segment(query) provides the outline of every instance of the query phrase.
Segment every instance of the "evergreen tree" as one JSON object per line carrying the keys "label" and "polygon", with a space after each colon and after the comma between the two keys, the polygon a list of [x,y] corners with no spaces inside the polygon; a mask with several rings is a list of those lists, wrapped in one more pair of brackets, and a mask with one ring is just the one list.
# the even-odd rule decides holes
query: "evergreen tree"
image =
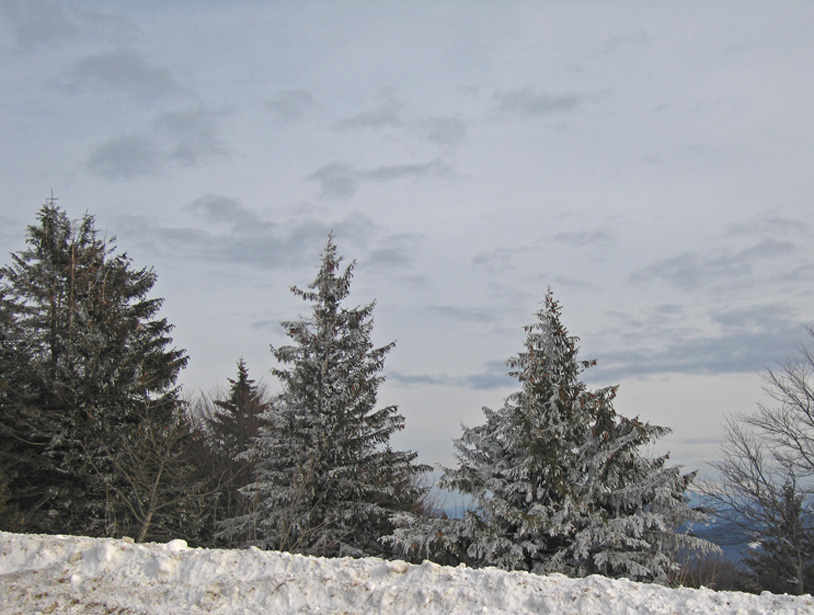
{"label": "evergreen tree", "polygon": [[250,376],[245,361],[241,358],[237,363],[237,379],[228,379],[230,384],[229,397],[225,399],[217,399],[213,401],[215,408],[214,412],[207,416],[206,425],[210,440],[211,447],[229,459],[233,459],[248,448],[253,438],[257,436],[259,428],[264,422],[261,415],[268,411],[269,404],[264,391]]}
{"label": "evergreen tree", "polygon": [[520,389],[508,397],[500,410],[483,409],[487,421],[481,426],[465,429],[455,444],[459,468],[446,470],[441,485],[471,496],[475,507],[460,520],[444,520],[402,528],[396,533],[396,541],[403,546],[451,551],[470,563],[543,573],[558,572],[577,577],[595,573],[615,577],[664,581],[675,567],[675,551],[681,547],[702,547],[705,543],[677,533],[677,527],[699,516],[687,507],[684,493],[694,475],[680,475],[678,468],[665,466],[666,457],[652,459],[642,456],[638,449],[665,434],[668,430],[617,415],[612,406],[617,387],[589,391],[579,376],[595,362],[577,360],[577,338],[569,336],[560,319],[560,308],[549,290],[537,321],[528,327],[524,351],[509,360],[510,374],[519,381]]}
{"label": "evergreen tree", "polygon": [[292,287],[292,293],[313,304],[311,318],[281,323],[293,344],[271,349],[281,367],[273,371],[282,384],[282,393],[273,400],[272,410],[265,415],[269,423],[246,454],[254,463],[255,481],[243,491],[248,497],[257,496],[260,508],[255,515],[233,521],[232,528],[255,524],[259,535],[258,544],[271,548],[325,556],[347,555],[358,556],[386,554],[379,537],[391,533],[390,517],[395,511],[410,510],[423,492],[414,478],[428,468],[413,464],[416,453],[392,450],[388,442],[392,433],[403,428],[404,420],[395,406],[375,408],[385,357],[394,344],[375,348],[371,341],[373,303],[352,309],[342,306],[349,293],[353,263],[342,272],[332,236],[323,253],[320,269],[308,292]]}
{"label": "evergreen tree", "polygon": [[230,380],[229,396],[224,399],[214,399],[205,411],[205,431],[209,456],[210,475],[217,486],[217,496],[212,499],[212,523],[217,532],[219,543],[231,546],[254,541],[256,536],[252,526],[247,526],[239,534],[229,529],[233,524],[228,524],[225,532],[221,531],[223,522],[232,519],[250,516],[256,511],[256,498],[240,496],[239,490],[252,482],[251,461],[244,456],[238,456],[247,450],[259,434],[260,427],[266,423],[262,416],[270,410],[270,403],[264,387],[257,384],[250,376],[245,362],[241,357],[237,366],[237,377]]}
{"label": "evergreen tree", "polygon": [[773,494],[772,511],[763,511],[764,515],[773,517],[776,523],[765,524],[759,528],[753,527],[753,548],[748,551],[743,562],[748,570],[755,588],[776,593],[802,594],[810,591],[814,584],[814,513],[804,506],[805,497],[801,494],[802,489],[790,478],[777,495]]}
{"label": "evergreen tree", "polygon": [[187,360],[184,351],[169,348],[171,325],[156,316],[163,300],[147,297],[157,277],[151,269],[134,270],[128,255],[116,252],[115,240],[99,238],[92,216],[86,214],[76,225],[50,200],[39,212],[39,225],[28,227],[28,249],[12,256],[12,264],[0,269],[1,318],[6,326],[2,341],[2,422],[3,466],[15,468],[10,477],[10,502],[20,512],[22,527],[28,531],[80,532],[94,534],[117,532],[128,516],[126,508],[109,486],[122,479],[111,456],[146,418],[154,422],[172,422],[179,405],[175,379]]}

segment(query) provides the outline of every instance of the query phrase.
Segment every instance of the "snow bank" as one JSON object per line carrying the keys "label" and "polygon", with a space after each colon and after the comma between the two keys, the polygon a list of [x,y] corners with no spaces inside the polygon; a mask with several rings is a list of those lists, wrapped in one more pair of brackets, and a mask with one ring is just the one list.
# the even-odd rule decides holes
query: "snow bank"
{"label": "snow bank", "polygon": [[179,539],[166,544],[135,545],[132,541],[65,536],[20,535],[0,532],[0,613],[169,614],[207,613],[230,614],[247,613],[388,614],[556,614],[605,615],[629,614],[702,615],[731,614],[811,615],[814,611],[812,596],[798,597],[680,589],[595,577],[577,580],[558,575],[542,577],[526,573],[443,567],[428,562],[418,565],[375,559],[325,559],[256,550],[222,550],[190,549]]}

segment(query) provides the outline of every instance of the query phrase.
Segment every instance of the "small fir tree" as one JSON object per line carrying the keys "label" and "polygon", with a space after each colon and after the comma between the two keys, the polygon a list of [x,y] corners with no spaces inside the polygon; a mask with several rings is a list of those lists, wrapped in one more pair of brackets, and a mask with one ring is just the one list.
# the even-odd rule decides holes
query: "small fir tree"
{"label": "small fir tree", "polygon": [[405,424],[395,405],[376,409],[378,387],[384,380],[381,372],[392,343],[376,349],[371,342],[373,304],[349,309],[342,304],[349,294],[353,263],[342,272],[333,237],[328,238],[317,277],[306,292],[292,287],[292,293],[313,304],[311,318],[281,323],[293,344],[271,349],[281,367],[273,371],[282,384],[282,393],[273,400],[272,409],[264,417],[269,421],[247,453],[254,465],[255,481],[243,490],[248,497],[257,497],[260,507],[256,514],[235,520],[231,525],[238,531],[249,523],[256,526],[261,546],[316,555],[386,555],[380,537],[391,532],[391,514],[413,508],[424,490],[417,486],[416,477],[429,468],[414,464],[415,452],[391,450],[390,436]]}
{"label": "small fir tree", "polygon": [[595,573],[614,577],[666,581],[676,566],[675,551],[680,548],[706,546],[703,542],[678,533],[679,526],[700,516],[687,507],[684,493],[694,475],[681,475],[678,468],[665,466],[666,458],[645,458],[638,450],[669,430],[617,415],[612,406],[617,387],[590,391],[579,376],[595,362],[577,360],[577,338],[569,336],[560,319],[560,308],[549,290],[537,322],[528,327],[524,351],[509,360],[510,374],[519,381],[520,390],[508,397],[500,410],[483,409],[487,421],[481,426],[465,429],[455,444],[459,468],[445,470],[441,486],[470,495],[475,506],[460,520],[424,521],[398,529],[394,540],[403,546],[451,553],[472,564],[543,573],[558,572],[577,577]]}
{"label": "small fir tree", "polygon": [[228,530],[233,524],[222,527],[224,521],[237,518],[250,517],[256,511],[256,498],[242,497],[238,491],[252,482],[251,461],[240,454],[247,450],[259,434],[260,427],[266,423],[262,416],[270,410],[270,403],[264,387],[256,383],[250,376],[245,362],[241,357],[237,366],[237,378],[229,379],[230,385],[228,398],[211,400],[210,409],[205,412],[205,431],[209,456],[210,473],[217,486],[217,496],[212,501],[212,520],[218,545],[233,546],[253,541],[256,537],[251,525],[245,527],[243,531],[237,534]]}

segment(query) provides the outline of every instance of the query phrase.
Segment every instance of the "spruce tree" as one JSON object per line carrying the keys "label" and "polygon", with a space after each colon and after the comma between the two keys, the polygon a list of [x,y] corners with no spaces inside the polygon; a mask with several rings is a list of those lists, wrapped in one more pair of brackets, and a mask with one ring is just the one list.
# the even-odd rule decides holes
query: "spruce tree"
{"label": "spruce tree", "polygon": [[256,498],[240,496],[239,490],[252,482],[251,461],[241,454],[249,448],[259,433],[260,427],[265,424],[263,416],[271,407],[265,388],[250,377],[245,361],[241,357],[237,366],[237,378],[229,379],[230,385],[228,398],[207,400],[204,425],[211,479],[217,486],[216,496],[211,501],[212,518],[217,544],[232,546],[253,541],[256,537],[252,526],[248,525],[239,533],[229,530],[234,524],[223,525],[223,521],[250,516],[256,511]]}
{"label": "spruce tree", "polygon": [[184,351],[171,348],[171,324],[157,315],[163,300],[147,296],[157,277],[151,269],[135,269],[125,253],[117,253],[114,239],[99,238],[93,217],[86,214],[77,224],[70,221],[67,214],[50,201],[39,211],[39,224],[28,228],[28,249],[12,256],[12,264],[0,269],[1,314],[6,326],[2,342],[3,384],[0,394],[4,466],[13,468],[9,486],[10,500],[22,519],[21,527],[28,531],[81,532],[91,534],[118,532],[134,523],[125,506],[110,488],[116,481],[126,481],[111,458],[145,421],[171,424],[180,408],[175,380],[187,360]]}
{"label": "spruce tree", "polygon": [[519,390],[508,397],[500,410],[484,408],[485,424],[465,429],[455,444],[458,468],[445,470],[441,485],[472,497],[473,507],[461,519],[414,523],[398,530],[395,540],[404,547],[420,545],[430,550],[446,552],[472,564],[543,573],[558,572],[574,576],[596,574],[645,580],[667,581],[676,567],[675,552],[680,548],[705,546],[703,542],[677,532],[682,524],[700,516],[687,507],[684,495],[693,475],[681,475],[678,468],[666,466],[666,456],[654,459],[643,456],[638,449],[665,434],[669,430],[617,415],[612,406],[617,387],[589,390],[579,377],[595,362],[578,360],[577,338],[569,336],[560,319],[560,307],[549,290],[536,322],[526,328],[525,350],[509,360],[510,374],[519,382]]}
{"label": "spruce tree", "polygon": [[253,461],[255,480],[243,492],[260,500],[257,514],[233,522],[234,529],[250,523],[256,526],[259,544],[269,548],[326,556],[348,555],[359,556],[387,554],[380,538],[392,530],[390,516],[398,511],[410,510],[424,491],[416,485],[416,476],[429,468],[414,464],[415,452],[392,450],[389,441],[392,433],[403,428],[404,420],[395,405],[376,409],[378,388],[385,378],[380,374],[392,343],[376,348],[371,341],[373,303],[352,309],[343,305],[349,294],[353,263],[341,272],[341,261],[332,237],[328,238],[317,277],[306,292],[293,286],[292,293],[313,305],[311,317],[281,323],[292,343],[271,350],[281,367],[272,371],[283,386],[265,417],[269,421],[246,455]]}

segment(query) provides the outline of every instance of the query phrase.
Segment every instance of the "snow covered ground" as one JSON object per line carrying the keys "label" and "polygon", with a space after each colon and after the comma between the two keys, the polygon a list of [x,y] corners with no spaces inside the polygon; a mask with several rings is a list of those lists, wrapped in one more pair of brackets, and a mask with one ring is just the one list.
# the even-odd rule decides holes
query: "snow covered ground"
{"label": "snow covered ground", "polygon": [[798,597],[680,589],[595,577],[576,580],[557,575],[542,577],[526,573],[443,567],[428,562],[418,565],[375,559],[323,559],[256,550],[221,550],[189,549],[183,541],[155,544],[135,545],[132,541],[65,536],[20,535],[0,532],[0,613],[174,614],[199,613],[289,613],[340,614],[375,613],[482,614],[523,613],[598,615],[637,614],[691,615],[740,614],[814,614],[814,599],[810,596]]}

